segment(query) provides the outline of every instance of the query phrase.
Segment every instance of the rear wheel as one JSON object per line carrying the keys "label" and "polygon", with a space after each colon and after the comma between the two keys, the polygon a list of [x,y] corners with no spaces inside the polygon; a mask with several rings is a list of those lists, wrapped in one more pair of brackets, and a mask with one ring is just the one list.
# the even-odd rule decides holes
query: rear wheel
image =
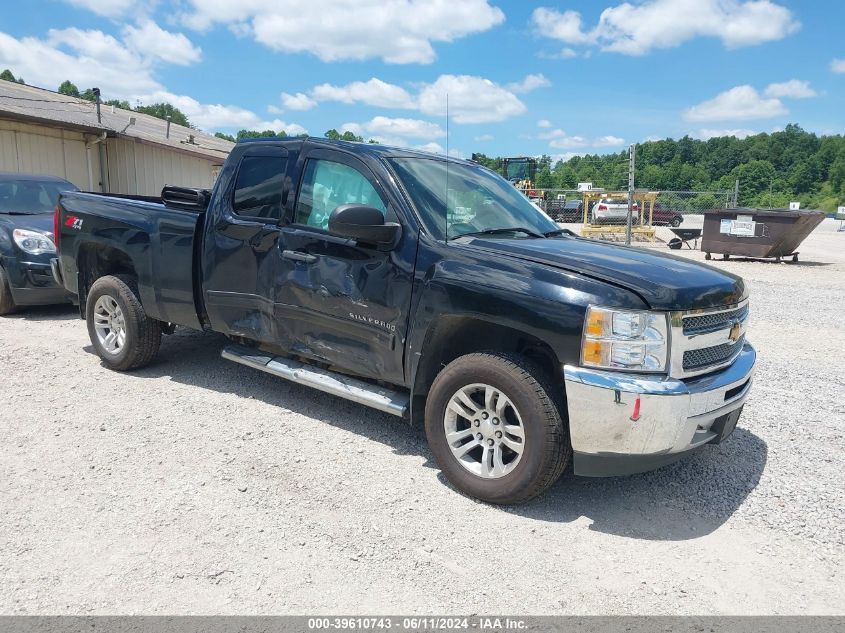
{"label": "rear wheel", "polygon": [[16,311],[17,307],[12,296],[8,277],[3,267],[0,265],[0,315],[5,315]]}
{"label": "rear wheel", "polygon": [[671,221],[671,226],[676,228],[680,226],[682,222],[682,218],[680,217],[674,217]]}
{"label": "rear wheel", "polygon": [[449,481],[462,492],[487,502],[508,504],[524,502],[543,492],[557,480],[568,462],[571,452],[565,425],[555,398],[555,391],[540,369],[522,356],[499,353],[475,353],[458,358],[441,371],[431,388],[426,405],[426,434],[436,461]]}
{"label": "rear wheel", "polygon": [[147,316],[138,297],[137,286],[133,277],[122,275],[102,277],[95,282],[89,291],[86,306],[86,316],[89,336],[94,347],[100,357],[109,368],[122,371],[141,367],[148,364],[156,355],[160,346],[161,334],[160,322]]}

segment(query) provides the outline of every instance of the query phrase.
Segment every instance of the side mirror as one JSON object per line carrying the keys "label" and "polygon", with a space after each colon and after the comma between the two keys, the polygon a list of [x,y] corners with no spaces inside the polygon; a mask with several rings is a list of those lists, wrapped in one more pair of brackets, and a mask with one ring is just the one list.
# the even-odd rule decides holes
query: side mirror
{"label": "side mirror", "polygon": [[400,234],[402,228],[396,223],[385,223],[382,211],[373,207],[356,204],[346,204],[336,207],[329,217],[328,228],[330,233],[343,237],[350,238],[366,243],[375,244],[381,246],[393,246]]}

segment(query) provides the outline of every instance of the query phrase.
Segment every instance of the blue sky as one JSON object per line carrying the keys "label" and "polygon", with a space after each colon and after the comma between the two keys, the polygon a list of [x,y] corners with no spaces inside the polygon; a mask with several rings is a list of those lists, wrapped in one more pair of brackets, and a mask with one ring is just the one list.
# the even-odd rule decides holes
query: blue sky
{"label": "blue sky", "polygon": [[441,150],[446,147],[445,94],[450,98],[450,148],[465,156],[477,150],[491,155],[592,153],[614,151],[650,138],[769,132],[792,121],[818,133],[843,133],[845,105],[845,3],[816,0],[667,0],[621,1],[361,0],[34,0],[5,7],[0,32],[0,63],[31,84],[53,89],[66,77],[82,88],[98,85],[105,96],[146,103],[167,99],[183,109],[194,123],[209,131],[270,128],[321,135],[331,126],[397,144]]}

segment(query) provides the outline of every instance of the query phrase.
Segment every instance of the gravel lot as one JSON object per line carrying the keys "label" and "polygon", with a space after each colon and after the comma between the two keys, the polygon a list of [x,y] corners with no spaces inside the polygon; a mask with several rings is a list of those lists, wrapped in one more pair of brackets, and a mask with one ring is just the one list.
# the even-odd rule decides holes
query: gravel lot
{"label": "gravel lot", "polygon": [[[165,338],[158,362],[143,370],[124,375],[104,369],[90,347],[84,323],[65,307],[31,310],[0,321],[0,614],[406,613],[630,614],[842,614],[845,510],[845,404],[842,377],[845,372],[845,233],[836,233],[837,223],[828,219],[802,246],[801,263],[712,262],[746,277],[752,294],[751,337],[760,355],[756,384],[738,429],[728,442],[654,473],[609,480],[564,478],[546,495],[523,507],[499,508],[475,502],[452,491],[433,463],[422,433],[395,419],[219,359],[224,338],[188,332]],[[703,261],[703,253],[685,250],[684,256]]]}

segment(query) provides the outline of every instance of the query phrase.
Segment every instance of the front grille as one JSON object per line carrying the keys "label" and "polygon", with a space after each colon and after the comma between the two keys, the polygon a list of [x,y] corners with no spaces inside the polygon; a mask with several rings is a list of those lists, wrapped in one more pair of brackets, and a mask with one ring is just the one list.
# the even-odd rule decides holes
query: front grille
{"label": "front grille", "polygon": [[744,343],[744,336],[734,344],[723,344],[705,348],[689,350],[685,351],[683,355],[683,367],[684,371],[691,371],[721,364],[727,362],[741,351]]}
{"label": "front grille", "polygon": [[736,309],[725,312],[711,313],[685,317],[683,320],[683,333],[686,335],[703,333],[731,327],[732,323],[737,320],[741,321],[744,320],[748,313],[748,303]]}

